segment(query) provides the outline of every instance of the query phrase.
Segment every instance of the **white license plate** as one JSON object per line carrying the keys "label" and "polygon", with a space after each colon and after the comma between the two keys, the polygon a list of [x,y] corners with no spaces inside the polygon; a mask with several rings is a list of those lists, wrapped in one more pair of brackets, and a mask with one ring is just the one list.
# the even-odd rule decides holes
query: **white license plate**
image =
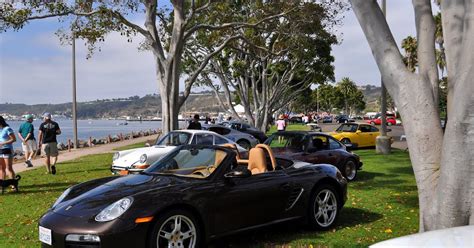
{"label": "white license plate", "polygon": [[40,241],[49,245],[52,245],[52,233],[50,229],[45,228],[41,226],[39,226],[39,239]]}

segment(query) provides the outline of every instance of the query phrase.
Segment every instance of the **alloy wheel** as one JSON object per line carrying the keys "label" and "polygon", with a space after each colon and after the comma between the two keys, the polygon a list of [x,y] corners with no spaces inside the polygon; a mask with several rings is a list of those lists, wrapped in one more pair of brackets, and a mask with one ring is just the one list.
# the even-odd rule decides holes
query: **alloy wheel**
{"label": "alloy wheel", "polygon": [[196,243],[197,236],[196,227],[191,219],[183,215],[173,215],[163,222],[159,230],[157,240],[157,248],[165,247],[174,248],[195,247]]}
{"label": "alloy wheel", "polygon": [[350,181],[354,180],[356,176],[356,172],[357,173],[355,164],[352,160],[348,160],[350,161],[346,162],[344,169],[344,174],[346,178]]}
{"label": "alloy wheel", "polygon": [[327,189],[322,189],[318,194],[315,199],[314,210],[314,217],[317,223],[323,228],[328,227],[333,224],[337,214],[338,209],[337,204],[337,200],[335,194],[331,190]]}

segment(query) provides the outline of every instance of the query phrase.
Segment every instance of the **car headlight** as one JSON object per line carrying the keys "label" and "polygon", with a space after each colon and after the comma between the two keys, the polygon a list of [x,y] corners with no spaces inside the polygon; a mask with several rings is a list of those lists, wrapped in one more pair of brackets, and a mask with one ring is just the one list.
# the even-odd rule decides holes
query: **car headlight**
{"label": "car headlight", "polygon": [[131,205],[133,201],[132,198],[127,197],[119,200],[115,202],[108,206],[99,213],[94,219],[98,222],[105,222],[113,220],[117,218],[123,214]]}
{"label": "car headlight", "polygon": [[120,156],[120,154],[121,153],[118,152],[114,153],[113,157],[113,161],[117,160]]}
{"label": "car headlight", "polygon": [[70,192],[71,190],[71,188],[66,189],[61,195],[60,195],[52,206],[52,208],[54,208],[65,199]]}
{"label": "car headlight", "polygon": [[146,154],[142,154],[140,157],[139,162],[143,164],[147,161],[147,155]]}

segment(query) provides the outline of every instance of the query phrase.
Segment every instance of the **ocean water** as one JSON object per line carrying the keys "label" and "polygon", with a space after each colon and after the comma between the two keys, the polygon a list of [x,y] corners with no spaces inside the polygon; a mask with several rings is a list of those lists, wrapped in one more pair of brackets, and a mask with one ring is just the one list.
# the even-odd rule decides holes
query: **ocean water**
{"label": "ocean water", "polygon": [[[109,135],[113,136],[121,133],[124,135],[133,132],[161,129],[161,121],[146,121],[140,122],[136,121],[128,122],[128,125],[119,125],[119,123],[123,123],[125,121],[117,120],[78,120],[78,140],[86,140],[90,137],[97,139],[106,137]],[[62,142],[66,144],[68,139],[73,139],[73,127],[72,120],[55,120],[61,128],[62,134],[57,136],[58,142]],[[6,121],[13,130],[17,136],[17,140],[14,144],[14,150],[21,149],[21,142],[18,137],[18,131],[19,127],[23,121]],[[35,120],[33,123],[35,131],[34,133],[36,140],[38,137],[38,131],[41,121]],[[180,127],[184,126],[185,122],[180,122]]]}

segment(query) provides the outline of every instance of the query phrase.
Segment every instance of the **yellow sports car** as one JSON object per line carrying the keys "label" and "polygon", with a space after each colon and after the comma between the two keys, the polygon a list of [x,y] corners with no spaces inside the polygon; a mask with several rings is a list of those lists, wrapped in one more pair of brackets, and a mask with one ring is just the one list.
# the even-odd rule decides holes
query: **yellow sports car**
{"label": "yellow sports car", "polygon": [[343,124],[337,128],[335,132],[328,133],[342,143],[346,145],[350,144],[354,147],[370,147],[375,146],[376,142],[376,137],[380,135],[379,129],[376,127],[368,124],[350,123],[346,123],[348,124]]}

